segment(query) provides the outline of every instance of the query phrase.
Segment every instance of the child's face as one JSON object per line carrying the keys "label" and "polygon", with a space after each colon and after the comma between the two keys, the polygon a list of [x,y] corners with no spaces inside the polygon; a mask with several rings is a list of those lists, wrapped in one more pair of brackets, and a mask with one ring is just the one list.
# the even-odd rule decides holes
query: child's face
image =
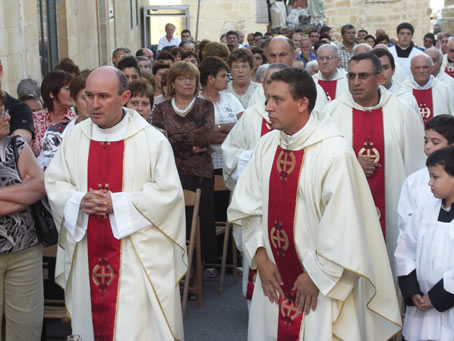
{"label": "child's face", "polygon": [[429,185],[433,194],[436,198],[443,199],[449,199],[454,197],[454,176],[449,175],[445,170],[442,165],[435,165],[437,166],[428,167],[429,171],[430,177]]}
{"label": "child's face", "polygon": [[448,140],[443,136],[435,131],[430,129],[431,130],[425,130],[424,143],[424,151],[426,155],[427,156],[428,156],[435,151],[448,146]]}

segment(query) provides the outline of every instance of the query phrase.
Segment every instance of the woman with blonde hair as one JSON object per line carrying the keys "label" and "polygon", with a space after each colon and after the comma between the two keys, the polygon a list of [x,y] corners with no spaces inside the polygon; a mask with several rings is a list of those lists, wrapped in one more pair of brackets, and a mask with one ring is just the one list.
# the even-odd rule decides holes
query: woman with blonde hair
{"label": "woman with blonde hair", "polygon": [[[209,101],[198,97],[200,86],[200,75],[198,69],[191,63],[180,61],[172,65],[168,72],[167,79],[167,95],[171,98],[156,106],[152,116],[152,124],[166,131],[174,152],[177,167],[183,188],[194,191],[201,187],[200,222],[202,258],[206,263],[214,263],[217,259],[216,233],[214,224],[213,189],[213,170],[210,145],[212,132],[214,128],[214,105]],[[192,221],[188,216],[187,222]]]}

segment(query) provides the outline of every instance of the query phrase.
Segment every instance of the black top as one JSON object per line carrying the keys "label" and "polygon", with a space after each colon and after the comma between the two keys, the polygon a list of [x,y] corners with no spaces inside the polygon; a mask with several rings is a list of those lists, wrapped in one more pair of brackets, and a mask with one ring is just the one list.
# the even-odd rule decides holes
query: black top
{"label": "black top", "polygon": [[5,109],[8,110],[10,117],[11,115],[10,126],[10,133],[12,133],[18,129],[24,129],[30,131],[32,134],[32,138],[34,138],[34,126],[33,113],[29,106],[22,102],[12,97],[5,92],[7,100],[5,105]]}
{"label": "black top", "polygon": [[403,58],[408,58],[411,52],[414,47],[414,46],[413,42],[411,42],[409,47],[406,49],[405,50],[400,48],[398,45],[395,45],[396,49],[396,54],[397,52],[398,57]]}

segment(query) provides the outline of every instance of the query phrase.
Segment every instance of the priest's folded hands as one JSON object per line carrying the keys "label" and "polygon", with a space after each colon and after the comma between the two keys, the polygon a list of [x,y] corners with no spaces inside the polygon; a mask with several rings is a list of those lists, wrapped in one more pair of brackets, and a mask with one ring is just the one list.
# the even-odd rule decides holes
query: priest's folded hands
{"label": "priest's folded hands", "polygon": [[104,216],[109,214],[113,212],[112,202],[112,198],[110,192],[106,190],[96,190],[90,189],[81,200],[80,209],[85,213],[92,215]]}

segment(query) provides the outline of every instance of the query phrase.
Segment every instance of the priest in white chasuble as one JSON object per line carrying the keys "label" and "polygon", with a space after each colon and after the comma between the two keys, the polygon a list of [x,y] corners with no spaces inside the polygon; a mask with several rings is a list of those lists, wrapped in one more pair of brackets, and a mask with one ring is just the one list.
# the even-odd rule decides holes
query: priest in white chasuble
{"label": "priest in white chasuble", "polygon": [[319,72],[313,76],[314,80],[323,88],[328,101],[332,101],[337,97],[348,91],[348,84],[345,70],[339,67],[341,60],[339,53],[339,48],[335,45],[326,44],[319,47],[317,51],[317,60],[319,67]]}
{"label": "priest in white chasuble", "polygon": [[431,57],[424,53],[412,58],[411,63],[411,71],[412,75],[402,84],[412,92],[417,101],[421,115],[425,123],[435,116],[445,114],[450,115],[454,115],[454,100],[452,94],[452,90],[449,89],[447,85],[432,75],[432,72],[434,64]]}
{"label": "priest in white chasuble", "polygon": [[56,281],[65,291],[65,303],[71,318],[72,332],[81,335],[84,340],[183,340],[183,329],[178,282],[187,270],[185,243],[184,199],[171,147],[164,135],[152,127],[134,110],[123,108],[130,96],[126,76],[115,68],[101,67],[90,74],[86,83],[87,108],[91,119],[77,125],[64,140],[45,174],[46,188],[57,227],[60,233],[57,255]]}
{"label": "priest in white chasuble", "polygon": [[382,65],[378,57],[370,53],[362,53],[351,58],[348,75],[350,92],[345,94],[326,106],[320,117],[330,116],[347,141],[352,147],[366,175],[379,216],[389,255],[392,268],[394,268],[394,258],[393,253],[395,249],[398,235],[397,216],[397,208],[401,186],[407,176],[424,166],[425,156],[423,152],[424,131],[420,121],[416,117],[411,108],[401,102],[383,87],[378,85],[383,83]]}
{"label": "priest in white chasuble", "polygon": [[[247,109],[232,129],[222,145],[223,161],[223,175],[226,186],[232,191],[250,159],[257,143],[261,137],[272,130],[271,123],[268,114],[265,109],[266,104],[266,100],[264,100]],[[262,84],[262,91],[266,93],[270,80],[272,74],[288,67],[286,64],[275,63],[270,65],[265,73],[264,81]]]}
{"label": "priest in white chasuble", "polygon": [[352,150],[329,118],[320,122],[312,111],[315,105],[316,89],[311,76],[304,71],[290,68],[273,74],[268,91],[267,111],[274,130],[261,138],[245,171],[238,181],[228,212],[230,222],[242,222],[245,253],[258,273],[249,318],[248,340],[252,341],[275,340],[387,340],[400,330],[401,321],[389,263],[374,203],[363,172]]}

